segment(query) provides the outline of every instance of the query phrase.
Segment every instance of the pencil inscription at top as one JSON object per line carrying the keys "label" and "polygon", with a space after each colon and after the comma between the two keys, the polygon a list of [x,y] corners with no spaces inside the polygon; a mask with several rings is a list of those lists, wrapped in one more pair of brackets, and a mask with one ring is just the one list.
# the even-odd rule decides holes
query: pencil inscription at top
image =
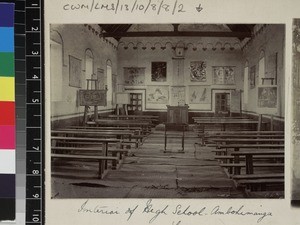
{"label": "pencil inscription at top", "polygon": [[[108,3],[100,0],[90,0],[88,3],[84,2],[75,4],[70,2],[62,5],[63,11],[85,11],[89,12],[100,11],[110,11],[116,14],[124,12],[131,13],[138,13],[149,14],[153,13],[158,15],[165,14],[169,14],[173,15],[182,14],[188,12],[187,8],[183,2],[179,0],[172,1],[168,0],[158,0],[160,1],[149,0],[147,1],[137,0],[130,2],[122,0],[116,0],[112,2]],[[198,3],[193,8],[197,12],[202,12],[203,8],[202,4]]]}

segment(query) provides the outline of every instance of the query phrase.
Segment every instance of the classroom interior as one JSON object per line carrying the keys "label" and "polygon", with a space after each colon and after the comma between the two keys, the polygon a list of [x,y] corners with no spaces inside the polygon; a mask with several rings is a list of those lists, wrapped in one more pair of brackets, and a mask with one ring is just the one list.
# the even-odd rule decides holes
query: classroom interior
{"label": "classroom interior", "polygon": [[50,83],[51,121],[51,198],[284,198],[284,140],[285,104],[285,25],[281,24],[50,24]]}

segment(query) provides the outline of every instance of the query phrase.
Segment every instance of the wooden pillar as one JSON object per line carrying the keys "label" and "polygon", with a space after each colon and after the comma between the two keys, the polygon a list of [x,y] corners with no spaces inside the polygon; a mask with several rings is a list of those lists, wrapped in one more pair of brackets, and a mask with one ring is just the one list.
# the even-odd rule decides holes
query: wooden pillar
{"label": "wooden pillar", "polygon": [[275,116],[271,115],[270,124],[270,130],[273,131],[274,129],[274,123],[273,125],[274,121],[274,117]]}
{"label": "wooden pillar", "polygon": [[260,131],[261,131],[262,121],[262,114],[259,114],[258,121],[257,130]]}

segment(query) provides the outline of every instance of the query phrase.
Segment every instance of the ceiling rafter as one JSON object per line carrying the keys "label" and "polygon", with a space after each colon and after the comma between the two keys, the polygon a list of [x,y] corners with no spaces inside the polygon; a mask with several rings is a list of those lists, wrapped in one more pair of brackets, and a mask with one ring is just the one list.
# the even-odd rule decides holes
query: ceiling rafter
{"label": "ceiling rafter", "polygon": [[103,38],[104,37],[119,37],[117,38],[126,37],[150,37],[171,36],[176,36],[176,37],[180,36],[201,37],[235,37],[242,38],[251,37],[251,32],[213,32],[203,31],[205,32],[199,31],[156,31],[154,32],[112,32],[102,33]]}
{"label": "ceiling rafter", "polygon": [[237,38],[242,41],[243,39],[251,37],[253,33],[253,29],[256,24],[226,24],[230,31],[215,31],[217,32],[211,31],[178,31],[178,26],[181,24],[172,24],[174,28],[174,31],[138,31],[128,32],[132,24],[99,24],[103,31],[102,36],[105,37],[110,37],[114,38],[118,41],[123,37],[161,37],[165,36],[174,37],[189,37],[187,36],[194,37],[233,37]]}

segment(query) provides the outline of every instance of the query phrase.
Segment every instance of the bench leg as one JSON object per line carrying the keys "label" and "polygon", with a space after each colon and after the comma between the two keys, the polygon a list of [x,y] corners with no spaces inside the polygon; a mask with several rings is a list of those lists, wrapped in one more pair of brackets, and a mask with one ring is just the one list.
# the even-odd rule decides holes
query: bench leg
{"label": "bench leg", "polygon": [[[117,167],[117,162],[118,161],[114,160],[112,162],[112,170],[115,170]],[[117,152],[112,152],[112,156],[115,157],[117,156]]]}
{"label": "bench leg", "polygon": [[253,159],[252,155],[246,155],[246,174],[253,174],[254,170],[253,172]]}
{"label": "bench leg", "polygon": [[102,175],[104,171],[104,163],[103,165],[102,160],[99,160],[99,170],[98,175],[99,179],[102,179]]}
{"label": "bench leg", "polygon": [[[241,167],[235,167],[234,172],[235,175],[239,175],[241,171]],[[234,163],[240,163],[240,160],[238,155],[235,155],[234,158]],[[239,148],[234,148],[235,153],[236,152],[239,151]]]}

